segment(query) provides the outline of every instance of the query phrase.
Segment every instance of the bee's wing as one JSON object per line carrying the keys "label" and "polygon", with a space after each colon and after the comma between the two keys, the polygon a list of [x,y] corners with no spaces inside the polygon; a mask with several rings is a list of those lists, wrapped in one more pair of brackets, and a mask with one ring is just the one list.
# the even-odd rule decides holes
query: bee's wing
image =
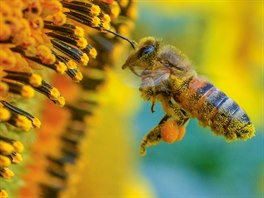
{"label": "bee's wing", "polygon": [[161,72],[156,72],[156,75],[154,79],[154,85],[158,85],[163,84],[168,81],[170,74],[171,73],[165,72],[167,73]]}
{"label": "bee's wing", "polygon": [[158,92],[162,92],[167,91],[169,90],[169,86],[168,82],[169,82],[170,73],[167,69],[161,68],[160,69],[150,70],[145,70],[143,74],[142,75],[142,79],[141,88],[146,88],[155,87],[155,90]]}

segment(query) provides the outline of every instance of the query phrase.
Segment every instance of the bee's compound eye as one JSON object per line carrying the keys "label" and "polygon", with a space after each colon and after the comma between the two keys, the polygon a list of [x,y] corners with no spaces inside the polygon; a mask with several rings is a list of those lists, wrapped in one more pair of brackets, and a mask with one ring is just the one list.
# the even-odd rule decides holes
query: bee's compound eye
{"label": "bee's compound eye", "polygon": [[145,56],[143,55],[148,54],[154,51],[155,51],[155,47],[151,45],[144,47],[141,53],[141,56]]}

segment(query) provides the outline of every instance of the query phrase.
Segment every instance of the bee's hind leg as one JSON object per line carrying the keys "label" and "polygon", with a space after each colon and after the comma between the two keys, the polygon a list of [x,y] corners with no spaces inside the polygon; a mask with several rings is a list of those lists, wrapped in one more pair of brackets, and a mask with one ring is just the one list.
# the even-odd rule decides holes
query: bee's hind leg
{"label": "bee's hind leg", "polygon": [[152,129],[149,133],[145,135],[141,143],[140,149],[140,153],[141,155],[145,155],[146,153],[146,147],[153,146],[157,144],[162,141],[161,132],[161,130],[163,123],[167,121],[170,117],[171,116],[165,115],[161,120],[157,126]]}
{"label": "bee's hind leg", "polygon": [[173,117],[166,114],[161,120],[157,126],[152,129],[149,133],[145,135],[141,143],[140,150],[141,155],[145,155],[146,153],[146,147],[152,146],[156,145],[162,141],[166,142],[167,143],[171,143],[182,140],[185,134],[185,128],[189,120],[189,118],[183,110],[174,108],[175,114]]}

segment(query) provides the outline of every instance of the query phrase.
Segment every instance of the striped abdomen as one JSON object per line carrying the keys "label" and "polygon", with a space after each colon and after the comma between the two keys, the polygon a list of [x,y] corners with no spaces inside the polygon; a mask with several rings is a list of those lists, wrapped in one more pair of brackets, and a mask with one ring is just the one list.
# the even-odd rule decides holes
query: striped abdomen
{"label": "striped abdomen", "polygon": [[194,117],[198,118],[198,119],[203,126],[210,126],[213,131],[218,135],[223,135],[229,140],[242,139],[246,139],[251,138],[254,134],[255,130],[247,115],[241,107],[224,93],[213,85],[208,82],[208,81],[196,78],[195,78],[189,82],[187,90],[176,97],[182,107],[187,111]]}

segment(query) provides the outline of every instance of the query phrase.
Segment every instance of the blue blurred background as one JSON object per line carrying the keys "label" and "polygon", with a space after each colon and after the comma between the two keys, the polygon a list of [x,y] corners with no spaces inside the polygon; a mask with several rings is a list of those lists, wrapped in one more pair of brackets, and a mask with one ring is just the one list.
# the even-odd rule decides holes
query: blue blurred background
{"label": "blue blurred background", "polygon": [[[148,148],[146,156],[141,158],[140,168],[142,172],[149,180],[158,197],[164,198],[168,197],[228,197],[251,198],[264,197],[264,174],[263,91],[263,28],[263,3],[256,1],[250,3],[237,1],[211,3],[207,2],[167,1],[152,1],[139,1],[139,14],[134,37],[135,41],[145,36],[152,36],[163,39],[163,43],[174,45],[185,53],[192,61],[199,73],[212,81],[215,85],[240,104],[248,113],[257,130],[255,137],[247,141],[239,141],[232,143],[227,143],[223,137],[214,136],[210,129],[201,127],[196,120],[191,120],[187,128],[186,135],[182,141],[174,144],[168,144],[162,143],[157,146]],[[151,114],[149,103],[142,102],[142,106],[134,121],[134,127],[138,135],[138,147],[143,136],[158,123],[164,114],[159,104],[155,106],[156,113]]]}

